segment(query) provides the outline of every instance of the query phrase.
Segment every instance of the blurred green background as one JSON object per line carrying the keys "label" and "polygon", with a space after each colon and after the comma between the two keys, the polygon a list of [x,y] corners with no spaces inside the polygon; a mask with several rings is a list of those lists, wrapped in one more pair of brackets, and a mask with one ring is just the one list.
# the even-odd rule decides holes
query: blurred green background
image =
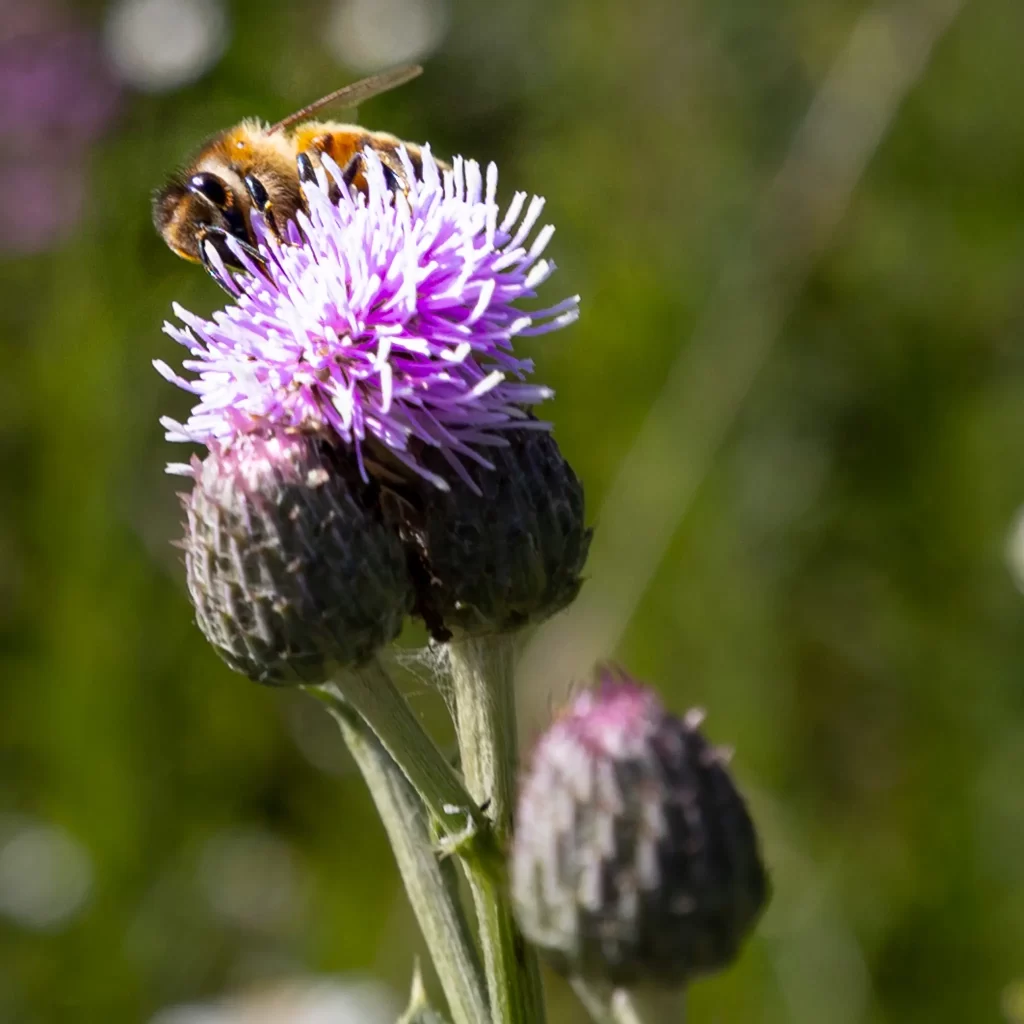
{"label": "blurred green background", "polygon": [[[376,1024],[394,1019],[421,944],[368,798],[318,708],[298,696],[258,688],[225,669],[194,628],[173,539],[180,533],[176,488],[162,467],[184,451],[163,441],[158,415],[185,416],[188,404],[149,364],[180,353],[159,330],[173,300],[205,314],[223,299],[211,281],[166,251],[149,223],[149,192],[205,135],[249,115],[275,119],[360,74],[412,58],[426,62],[424,78],[363,108],[364,124],[499,164],[506,198],[516,187],[545,194],[559,270],[546,294],[583,294],[580,324],[531,344],[561,445],[583,479],[598,536],[583,597],[530,648],[521,686],[528,735],[595,656],[612,653],[677,707],[706,706],[710,737],[736,747],[735,771],[755,810],[776,889],[773,905],[736,969],[693,988],[693,1022],[883,1024],[1024,1020],[1024,555],[1014,527],[1024,492],[1024,7],[1018,0],[898,2],[875,8],[858,0],[512,0],[335,0],[287,5],[261,0],[115,0],[63,7],[2,0],[0,41],[0,1022]],[[406,675],[412,701],[444,737],[443,703],[417,671]],[[583,1020],[565,987],[549,980],[555,1022]]]}

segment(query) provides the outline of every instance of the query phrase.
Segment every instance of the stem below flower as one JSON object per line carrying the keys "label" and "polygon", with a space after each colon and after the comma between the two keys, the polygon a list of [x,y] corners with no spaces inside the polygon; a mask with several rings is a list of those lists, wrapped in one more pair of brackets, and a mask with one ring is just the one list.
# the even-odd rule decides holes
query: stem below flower
{"label": "stem below flower", "polygon": [[355,710],[367,723],[411,783],[441,828],[445,843],[462,856],[473,856],[472,846],[490,844],[490,824],[453,767],[442,754],[416,718],[406,700],[379,661],[375,659],[358,669],[345,670],[332,681],[311,689],[312,693],[334,710],[338,702]]}
{"label": "stem below flower", "polygon": [[[514,686],[514,639],[500,635],[475,638],[457,638],[447,644],[455,704],[455,719],[465,778],[473,798],[486,807],[498,848],[504,852],[510,843],[518,757]],[[545,1017],[543,992],[537,956],[526,944],[514,920],[504,881],[467,863],[467,872],[476,906],[494,1024],[543,1024]]]}
{"label": "stem below flower", "polygon": [[366,781],[388,836],[411,904],[429,948],[455,1024],[489,1024],[489,1015],[480,965],[454,885],[453,867],[450,862],[439,863],[434,850],[422,803],[402,772],[361,717],[341,701],[331,701],[327,707],[337,722],[348,747]]}

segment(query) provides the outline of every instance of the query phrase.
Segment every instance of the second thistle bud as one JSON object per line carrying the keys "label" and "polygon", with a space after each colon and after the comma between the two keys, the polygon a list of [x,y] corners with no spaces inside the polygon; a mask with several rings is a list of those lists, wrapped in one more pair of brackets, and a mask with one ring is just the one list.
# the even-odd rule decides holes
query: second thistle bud
{"label": "second thistle bud", "polygon": [[679,719],[665,711],[655,693],[621,675],[604,670],[595,689],[581,694],[540,739],[518,803],[511,866],[512,895],[522,930],[559,969],[570,975],[627,987],[647,983],[675,986],[729,964],[767,902],[767,883],[752,822],[718,752],[703,739],[694,720]]}
{"label": "second thistle bud", "polygon": [[585,525],[583,487],[548,431],[527,429],[506,433],[508,446],[485,449],[493,468],[466,466],[477,491],[449,471],[450,492],[421,481],[413,502],[403,507],[401,528],[414,557],[417,609],[437,639],[445,639],[453,630],[472,635],[511,632],[531,622],[539,622],[567,606],[577,595],[592,533]]}
{"label": "second thistle bud", "polygon": [[193,460],[194,490],[183,500],[187,518],[184,543],[187,581],[199,626],[221,657],[233,668],[262,683],[320,683],[336,665],[359,665],[398,633],[412,601],[401,542],[382,524],[374,487],[363,482],[342,451],[316,435],[279,433],[268,435],[239,435],[227,445],[215,445],[202,463]]}

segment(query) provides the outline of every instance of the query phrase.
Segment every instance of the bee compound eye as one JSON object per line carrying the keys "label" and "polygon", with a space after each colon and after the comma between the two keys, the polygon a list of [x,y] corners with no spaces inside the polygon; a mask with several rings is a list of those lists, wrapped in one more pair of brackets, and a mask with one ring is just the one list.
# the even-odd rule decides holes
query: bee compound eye
{"label": "bee compound eye", "polygon": [[225,208],[229,203],[228,193],[222,180],[215,174],[204,172],[193,175],[190,179],[188,185],[189,191],[200,195],[219,208]]}

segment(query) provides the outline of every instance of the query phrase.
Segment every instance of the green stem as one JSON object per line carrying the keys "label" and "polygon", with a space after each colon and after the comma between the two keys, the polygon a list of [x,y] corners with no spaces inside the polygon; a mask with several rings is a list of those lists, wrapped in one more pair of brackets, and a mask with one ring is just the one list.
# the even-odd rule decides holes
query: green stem
{"label": "green stem", "polygon": [[388,836],[411,904],[429,948],[455,1024],[490,1024],[481,968],[455,888],[454,866],[449,861],[439,862],[434,850],[431,835],[419,797],[402,772],[363,719],[342,701],[331,701],[327,707],[339,726],[348,748],[366,781]]}
{"label": "green stem", "polygon": [[[465,778],[472,797],[486,809],[499,850],[507,851],[510,842],[518,757],[514,680],[514,640],[506,636],[453,639],[448,645],[455,710],[455,720]],[[476,907],[494,1024],[543,1024],[545,1018],[543,993],[537,957],[525,943],[513,917],[504,879],[475,869],[471,862],[467,871]]]}
{"label": "green stem", "polygon": [[461,856],[484,856],[484,848],[490,845],[489,823],[456,771],[440,751],[414,715],[408,703],[379,661],[375,659],[362,668],[340,671],[332,681],[309,690],[333,710],[339,702],[354,709],[368,724],[387,751],[405,774],[440,827],[444,843]]}

